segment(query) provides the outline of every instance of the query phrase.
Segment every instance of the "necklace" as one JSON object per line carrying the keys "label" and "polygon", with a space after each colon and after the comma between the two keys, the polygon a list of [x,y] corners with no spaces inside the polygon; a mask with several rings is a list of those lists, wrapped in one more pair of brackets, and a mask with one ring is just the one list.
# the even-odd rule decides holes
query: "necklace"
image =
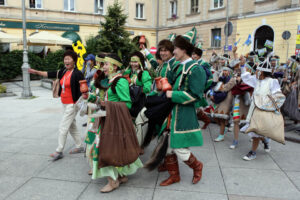
{"label": "necklace", "polygon": [[[65,93],[65,85],[66,75],[64,75],[63,84],[62,85],[63,93]],[[68,79],[72,74],[73,70],[72,70],[67,77]]]}

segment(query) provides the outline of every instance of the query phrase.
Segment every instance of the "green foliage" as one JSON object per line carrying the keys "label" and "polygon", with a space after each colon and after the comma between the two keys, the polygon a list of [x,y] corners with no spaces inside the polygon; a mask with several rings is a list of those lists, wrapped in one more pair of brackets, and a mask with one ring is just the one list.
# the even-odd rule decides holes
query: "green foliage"
{"label": "green foliage", "polygon": [[[19,75],[22,75],[22,69],[21,69],[23,62],[23,51],[19,50],[15,50],[8,53],[6,53],[0,54],[0,80],[7,80],[15,78]],[[55,71],[60,68],[59,67],[63,66],[63,56],[64,50],[60,50],[55,52],[50,52],[45,58],[41,58],[41,57],[33,53],[29,53],[28,56],[29,60],[29,64],[31,68],[44,71]]]}
{"label": "green foliage", "polygon": [[59,50],[55,52],[49,52],[47,56],[45,57],[42,71],[55,71],[59,69],[61,64],[63,65],[63,58],[64,50]]}
{"label": "green foliage", "polygon": [[6,93],[6,86],[0,84],[0,93]]}
{"label": "green foliage", "polygon": [[90,37],[87,41],[87,54],[92,53],[97,54],[98,52],[102,52],[115,53],[120,56],[125,66],[129,64],[129,54],[136,50],[138,50],[137,46],[133,43],[129,37],[130,33],[126,31],[124,26],[127,19],[127,15],[123,14],[122,6],[116,1],[113,5],[108,7],[108,11],[104,22],[100,22],[101,29],[96,37]]}

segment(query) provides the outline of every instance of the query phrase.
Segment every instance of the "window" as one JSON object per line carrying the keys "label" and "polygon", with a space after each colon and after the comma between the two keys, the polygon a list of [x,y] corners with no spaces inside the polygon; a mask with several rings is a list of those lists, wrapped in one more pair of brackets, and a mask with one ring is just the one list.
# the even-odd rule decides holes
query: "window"
{"label": "window", "polygon": [[198,0],[191,0],[191,13],[198,13]]}
{"label": "window", "polygon": [[223,0],[213,0],[213,8],[220,8],[224,6],[223,4]]}
{"label": "window", "polygon": [[64,10],[67,11],[75,11],[75,5],[74,1],[76,0],[64,0]]}
{"label": "window", "polygon": [[30,0],[29,3],[30,8],[42,8],[42,0]]}
{"label": "window", "polygon": [[212,29],[211,32],[211,39],[212,37],[211,42],[211,47],[220,47],[221,45],[221,28],[215,28],[217,29]]}
{"label": "window", "polygon": [[136,5],[136,18],[139,19],[144,19],[144,4],[138,3]]}
{"label": "window", "polygon": [[5,5],[5,0],[0,0],[0,5]]}
{"label": "window", "polygon": [[170,1],[170,17],[172,18],[176,18],[177,16],[177,1]]}
{"label": "window", "polygon": [[95,13],[102,14],[104,14],[104,0],[95,0]]}

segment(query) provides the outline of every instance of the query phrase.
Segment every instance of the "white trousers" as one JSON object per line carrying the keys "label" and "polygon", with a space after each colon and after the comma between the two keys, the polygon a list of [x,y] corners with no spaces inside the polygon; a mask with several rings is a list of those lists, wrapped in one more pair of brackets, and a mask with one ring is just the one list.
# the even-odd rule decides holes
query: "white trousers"
{"label": "white trousers", "polygon": [[81,147],[82,142],[80,133],[77,128],[76,123],[76,117],[78,110],[77,106],[74,104],[63,104],[63,117],[59,127],[58,146],[56,150],[58,152],[62,152],[65,146],[66,141],[68,132],[70,132],[71,135],[75,143],[76,147],[77,148]]}
{"label": "white trousers", "polygon": [[174,149],[170,148],[170,145],[167,150],[167,154],[173,154],[175,153],[178,158],[183,161],[188,161],[189,157],[190,159],[191,151],[187,148],[178,148]]}

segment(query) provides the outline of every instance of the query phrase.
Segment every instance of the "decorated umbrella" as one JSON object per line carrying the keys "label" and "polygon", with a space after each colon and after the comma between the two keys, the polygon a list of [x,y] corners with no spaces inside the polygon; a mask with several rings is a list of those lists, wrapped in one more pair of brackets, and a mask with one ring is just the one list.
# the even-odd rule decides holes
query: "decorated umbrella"
{"label": "decorated umbrella", "polygon": [[0,31],[0,43],[18,43],[22,41],[21,38],[13,35],[10,35],[2,31]]}
{"label": "decorated umbrella", "polygon": [[34,33],[33,35],[29,36],[27,40],[29,46],[30,45],[49,46],[69,45],[72,45],[72,40],[68,39],[62,37],[45,31],[41,31],[41,32]]}

